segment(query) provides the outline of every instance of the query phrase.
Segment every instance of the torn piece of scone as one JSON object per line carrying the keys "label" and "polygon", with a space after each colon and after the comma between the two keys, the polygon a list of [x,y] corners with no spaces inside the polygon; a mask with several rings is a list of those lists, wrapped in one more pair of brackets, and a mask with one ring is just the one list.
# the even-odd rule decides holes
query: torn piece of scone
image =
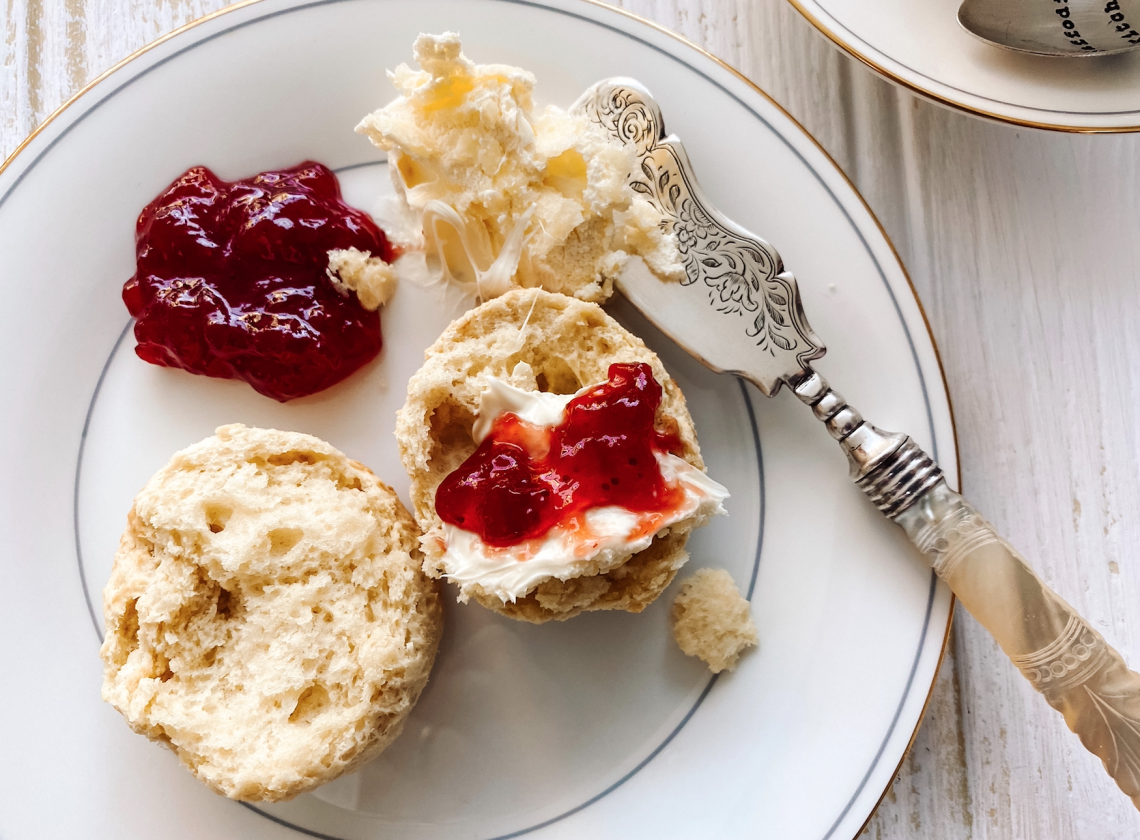
{"label": "torn piece of scone", "polygon": [[378,256],[373,256],[370,252],[351,247],[346,249],[333,249],[328,251],[328,265],[326,275],[337,291],[346,296],[351,292],[355,292],[360,303],[367,311],[374,311],[388,302],[394,292],[398,277],[393,266]]}
{"label": "torn piece of scone", "polygon": [[356,128],[389,154],[389,168],[399,194],[422,224],[405,245],[424,245],[430,268],[445,279],[469,288],[472,296],[484,301],[515,287],[540,287],[590,301],[603,302],[611,295],[613,282],[631,256],[639,256],[662,279],[679,280],[685,275],[675,238],[661,230],[662,216],[626,183],[635,162],[634,152],[587,118],[550,105],[537,114],[531,101],[536,78],[527,71],[504,65],[475,65],[462,54],[457,34],[419,35],[413,51],[422,71],[401,65],[388,74],[400,97],[364,119]]}
{"label": "torn piece of scone", "polygon": [[689,656],[695,656],[706,662],[713,673],[734,669],[741,653],[748,648],[759,644],[758,632],[751,615],[750,603],[740,593],[731,575],[723,569],[701,569],[682,582],[673,603],[672,612],[674,637],[682,651]]}
{"label": "torn piece of scone", "polygon": [[232,425],[219,428],[216,435],[175,454],[136,497],[104,594],[103,698],[121,712],[132,729],[171,748],[194,775],[218,793],[245,801],[283,801],[347,772],[376,756],[397,736],[428,678],[442,631],[442,611],[436,583],[423,574],[417,526],[392,489],[325,442],[304,434]]}
{"label": "torn piece of scone", "polygon": [[457,583],[461,595],[509,616],[534,622],[568,618],[586,610],[615,609],[640,612],[662,592],[688,557],[685,547],[690,531],[721,512],[728,492],[705,474],[692,421],[680,391],[655,354],[596,305],[535,289],[512,291],[481,306],[454,322],[428,351],[425,364],[409,381],[407,402],[398,415],[396,432],[403,462],[411,479],[412,508],[424,531],[425,572]]}

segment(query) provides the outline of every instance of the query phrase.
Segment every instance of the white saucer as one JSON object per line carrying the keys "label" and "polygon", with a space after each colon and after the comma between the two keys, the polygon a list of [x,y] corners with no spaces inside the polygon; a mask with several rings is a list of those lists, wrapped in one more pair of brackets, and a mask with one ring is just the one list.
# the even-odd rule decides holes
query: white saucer
{"label": "white saucer", "polygon": [[941,104],[979,116],[1030,127],[1083,132],[1124,132],[1140,130],[1140,51],[1110,56],[1070,58],[1047,58],[1012,52],[984,43],[961,28],[956,19],[961,0],[789,0],[812,24],[842,49],[892,81]]}
{"label": "white saucer", "polygon": [[408,59],[417,32],[457,29],[473,60],[523,65],[539,77],[538,101],[568,104],[598,78],[627,74],[645,82],[687,147],[707,194],[734,219],[772,240],[799,279],[812,325],[831,348],[819,369],[876,424],[910,432],[956,478],[956,452],[949,406],[933,345],[902,267],[867,207],[822,150],[772,102],[729,69],[675,37],[607,7],[568,0],[264,0],[215,15],[150,48],[93,87],[40,131],[0,174],[0,369],[3,373],[0,582],[0,744],[0,837],[9,840],[49,837],[164,838],[432,838],[589,838],[847,840],[857,834],[888,786],[920,720],[945,644],[952,598],[895,527],[881,518],[847,478],[845,460],[822,426],[789,394],[769,400],[699,366],[617,302],[611,310],[660,352],[689,399],[711,474],[730,488],[729,513],[693,537],[691,567],[726,567],[752,600],[762,642],[735,671],[714,679],[699,661],[681,655],[668,634],[670,591],[642,614],[592,614],[540,628],[452,602],[443,646],[427,690],[398,742],[367,768],[286,804],[243,806],[211,794],[161,747],[135,735],[100,697],[100,595],[132,495],[172,452],[233,421],[315,433],[367,464],[408,498],[392,432],[407,380],[449,318],[424,290],[404,284],[382,316],[386,347],[377,362],[325,393],[282,406],[239,384],[148,366],[136,358],[120,289],[134,269],[133,226],[139,210],[187,166],[201,163],[231,179],[313,158],[339,170],[347,200],[368,208],[387,183],[381,158],[351,127],[392,95],[384,70]]}

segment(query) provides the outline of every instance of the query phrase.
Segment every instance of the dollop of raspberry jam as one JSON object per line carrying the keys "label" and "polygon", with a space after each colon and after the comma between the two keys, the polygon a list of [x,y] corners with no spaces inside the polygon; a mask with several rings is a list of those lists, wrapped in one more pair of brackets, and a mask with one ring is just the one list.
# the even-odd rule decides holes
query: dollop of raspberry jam
{"label": "dollop of raspberry jam", "polygon": [[489,435],[459,468],[447,476],[436,491],[436,511],[444,522],[475,533],[490,547],[507,547],[545,534],[552,528],[593,507],[618,506],[634,512],[664,512],[676,508],[684,499],[683,489],[666,485],[654,453],[681,450],[677,435],[655,431],[654,420],[663,392],[647,364],[611,364],[606,381],[569,401],[560,425],[549,427],[533,425],[508,412],[496,417]]}
{"label": "dollop of raspberry jam", "polygon": [[243,379],[260,393],[281,401],[312,394],[342,380],[377,355],[382,347],[379,313],[366,311],[353,294],[343,297],[326,277],[329,250],[354,247],[390,262],[392,253],[387,239],[366,214],[343,203],[337,178],[326,166],[309,161],[291,169],[264,172],[244,180],[226,183],[202,166],[189,169],[140,213],[136,229],[137,272],[123,287],[123,299],[135,321],[136,354],[145,361],[208,376]]}

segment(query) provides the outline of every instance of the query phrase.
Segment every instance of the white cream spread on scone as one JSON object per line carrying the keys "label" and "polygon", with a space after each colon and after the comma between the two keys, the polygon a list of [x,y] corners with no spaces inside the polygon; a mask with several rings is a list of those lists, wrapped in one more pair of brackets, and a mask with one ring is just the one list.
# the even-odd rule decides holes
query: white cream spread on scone
{"label": "white cream spread on scone", "polygon": [[[583,517],[558,524],[542,536],[505,547],[488,546],[478,534],[445,522],[442,526],[443,557],[441,563],[446,577],[460,587],[462,600],[473,585],[510,603],[532,591],[542,581],[554,578],[566,580],[584,575],[604,574],[623,564],[633,554],[643,550],[664,530],[685,521],[698,528],[714,516],[726,513],[722,504],[729,495],[727,489],[678,456],[664,452],[656,452],[657,463],[666,485],[684,490],[680,502],[667,510],[635,512],[615,505],[587,509]],[[497,418],[508,412],[535,426],[549,428],[563,421],[566,405],[595,386],[584,387],[575,394],[561,395],[519,389],[493,377],[487,377],[473,434],[477,446],[488,437]]]}

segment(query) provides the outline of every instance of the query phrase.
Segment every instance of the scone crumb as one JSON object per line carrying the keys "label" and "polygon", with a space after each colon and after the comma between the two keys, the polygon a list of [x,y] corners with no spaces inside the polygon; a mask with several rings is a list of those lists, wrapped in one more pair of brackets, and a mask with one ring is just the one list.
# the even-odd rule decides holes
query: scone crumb
{"label": "scone crumb", "polygon": [[689,656],[696,656],[706,662],[713,673],[734,669],[741,653],[746,649],[759,644],[758,632],[751,615],[750,604],[740,593],[731,575],[723,569],[701,569],[682,583],[673,603],[672,611],[674,636],[681,650]]}
{"label": "scone crumb", "polygon": [[379,257],[373,257],[369,251],[361,251],[355,248],[329,250],[327,276],[342,295],[355,292],[362,306],[371,312],[388,302],[395,288],[397,276],[392,266]]}

